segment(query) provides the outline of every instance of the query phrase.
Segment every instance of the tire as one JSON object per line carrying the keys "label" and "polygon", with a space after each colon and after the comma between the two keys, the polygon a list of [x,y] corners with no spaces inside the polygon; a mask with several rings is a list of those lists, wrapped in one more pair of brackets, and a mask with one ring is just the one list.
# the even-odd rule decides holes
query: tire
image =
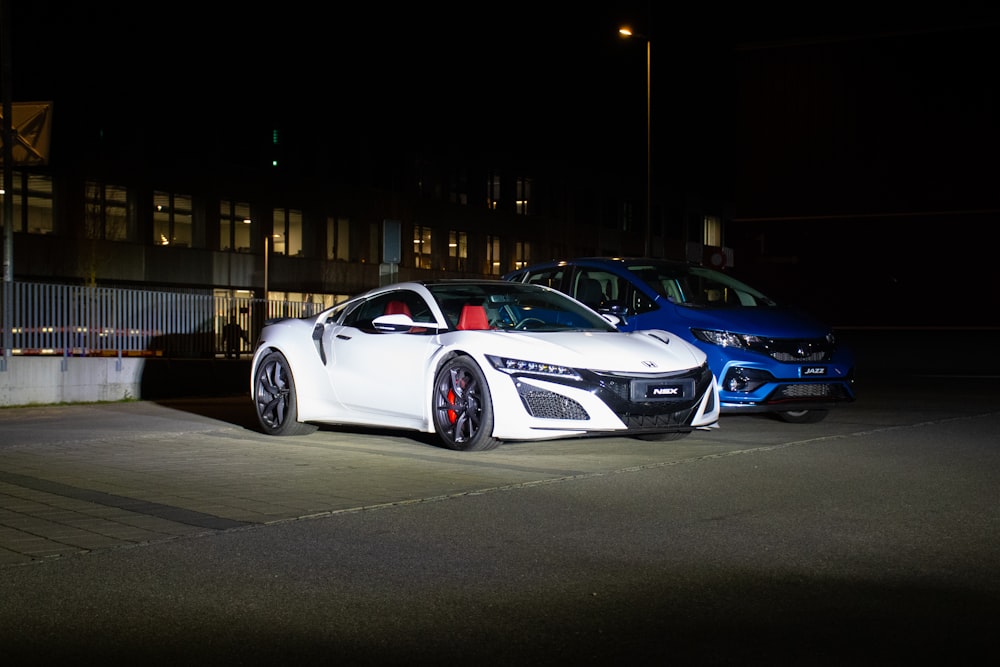
{"label": "tire", "polygon": [[264,433],[276,436],[286,436],[307,435],[317,430],[315,425],[299,422],[297,418],[297,397],[293,377],[287,360],[280,352],[274,351],[263,358],[258,367],[254,379],[254,401],[257,417]]}
{"label": "tire", "polygon": [[677,441],[687,437],[691,432],[669,432],[668,433],[642,434],[633,436],[635,439],[645,441],[658,441],[662,442]]}
{"label": "tire", "polygon": [[492,437],[494,418],[492,402],[486,379],[478,365],[469,356],[460,356],[447,361],[439,370],[435,377],[434,413],[433,418],[436,434],[445,448],[462,451],[482,451],[494,449],[501,442]]}
{"label": "tire", "polygon": [[784,411],[775,413],[778,418],[783,421],[789,423],[796,423],[800,424],[809,423],[818,423],[827,417],[829,410],[821,409],[823,410],[812,410]]}

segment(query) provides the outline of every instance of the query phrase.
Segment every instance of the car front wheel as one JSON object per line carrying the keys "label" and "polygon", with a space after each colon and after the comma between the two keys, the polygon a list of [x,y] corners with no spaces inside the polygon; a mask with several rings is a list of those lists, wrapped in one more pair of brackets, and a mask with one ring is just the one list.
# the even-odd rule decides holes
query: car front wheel
{"label": "car front wheel", "polygon": [[775,413],[779,419],[788,423],[817,423],[825,419],[830,410],[814,410],[784,411]]}
{"label": "car front wheel", "polygon": [[434,414],[433,415],[435,430],[442,444],[449,449],[465,451],[481,451],[493,449],[499,445],[499,441],[492,437],[494,418],[492,402],[485,377],[477,364],[468,356],[460,356],[450,360],[441,367],[435,378]]}
{"label": "car front wheel", "polygon": [[297,399],[294,381],[287,359],[280,352],[274,351],[263,358],[256,371],[253,384],[256,413],[262,429],[266,434],[280,436],[307,435],[315,431],[317,427],[311,424],[302,423],[297,420]]}

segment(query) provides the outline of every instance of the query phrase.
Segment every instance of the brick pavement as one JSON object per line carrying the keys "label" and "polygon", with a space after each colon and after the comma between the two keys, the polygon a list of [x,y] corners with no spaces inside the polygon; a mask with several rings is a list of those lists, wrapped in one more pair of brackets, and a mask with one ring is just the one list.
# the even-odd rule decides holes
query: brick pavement
{"label": "brick pavement", "polygon": [[[603,474],[615,468],[661,461],[665,451],[680,453],[685,449],[622,439],[617,447],[607,439],[505,445],[491,452],[465,453],[435,447],[419,434],[322,430],[307,437],[275,438],[263,435],[236,419],[206,419],[148,401],[122,404],[7,409],[0,412],[0,434],[26,422],[20,441],[0,442],[0,567],[200,535],[221,530],[237,530],[331,513],[408,502],[419,502],[580,475]],[[706,442],[713,434],[691,436],[690,441],[711,453],[731,445]],[[103,424],[119,420],[132,428],[92,428],[87,420]],[[608,457],[609,447],[622,450],[620,455]],[[560,450],[572,447],[572,458]]]}

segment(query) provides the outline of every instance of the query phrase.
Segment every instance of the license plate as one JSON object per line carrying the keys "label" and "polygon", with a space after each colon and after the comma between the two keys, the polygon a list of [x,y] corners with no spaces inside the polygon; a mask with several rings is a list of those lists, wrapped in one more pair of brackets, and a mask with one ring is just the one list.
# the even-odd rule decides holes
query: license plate
{"label": "license plate", "polygon": [[646,401],[655,401],[659,400],[668,401],[688,398],[694,393],[694,380],[683,380],[677,381],[665,380],[661,381],[651,380],[633,381],[632,390],[633,400]]}
{"label": "license plate", "polygon": [[827,375],[827,367],[819,366],[805,366],[800,368],[800,376],[805,377],[821,377]]}

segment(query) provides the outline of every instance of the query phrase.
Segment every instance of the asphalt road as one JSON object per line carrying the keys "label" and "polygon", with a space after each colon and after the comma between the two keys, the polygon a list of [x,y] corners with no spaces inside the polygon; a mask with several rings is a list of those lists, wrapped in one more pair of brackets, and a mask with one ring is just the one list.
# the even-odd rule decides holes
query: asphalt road
{"label": "asphalt road", "polygon": [[859,400],[816,425],[790,425],[762,416],[724,416],[720,428],[672,444],[614,438],[509,444],[484,453],[449,452],[412,433],[325,429],[305,438],[268,438],[257,432],[248,397],[0,410],[0,645],[6,664],[359,665],[477,664],[844,665],[981,664],[993,651],[1000,609],[1000,424],[995,379],[906,374],[859,386]]}

